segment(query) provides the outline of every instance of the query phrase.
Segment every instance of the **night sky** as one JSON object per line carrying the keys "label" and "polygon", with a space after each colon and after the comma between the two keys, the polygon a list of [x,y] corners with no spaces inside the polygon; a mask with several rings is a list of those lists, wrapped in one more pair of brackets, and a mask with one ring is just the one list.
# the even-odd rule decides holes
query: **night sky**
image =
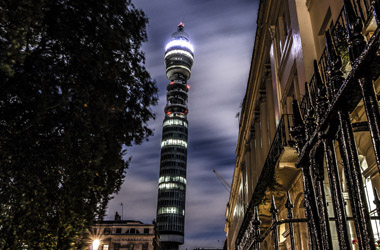
{"label": "night sky", "polygon": [[109,204],[106,219],[113,219],[116,210],[121,214],[121,201],[124,205],[123,218],[150,223],[155,219],[160,156],[160,146],[166,99],[166,87],[169,82],[166,78],[163,58],[165,45],[170,39],[171,34],[176,31],[178,23],[183,21],[195,50],[194,64],[191,77],[188,83],[191,88],[189,92],[189,127],[185,232],[185,243],[180,249],[186,249],[213,247],[222,247],[225,237],[224,226],[226,205],[230,194],[212,170],[215,169],[231,184],[235,160],[235,153],[238,131],[238,121],[236,117],[245,94],[255,35],[258,0],[161,0],[157,1],[147,0],[134,0],[135,7],[142,9],[149,19],[148,30],[148,42],[142,46],[146,56],[146,66],[159,89],[159,104],[152,108],[156,115],[156,120],[149,122],[150,127],[154,129],[154,135],[141,145],[129,148],[127,157],[132,156],[132,160],[123,185],[120,191]]}

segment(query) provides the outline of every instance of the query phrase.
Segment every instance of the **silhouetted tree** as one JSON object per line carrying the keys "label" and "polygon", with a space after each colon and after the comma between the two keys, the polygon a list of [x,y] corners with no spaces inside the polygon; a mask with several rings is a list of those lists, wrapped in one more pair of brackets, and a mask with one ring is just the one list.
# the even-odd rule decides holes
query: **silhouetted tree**
{"label": "silhouetted tree", "polygon": [[125,159],[126,147],[134,143],[140,143],[153,133],[145,123],[154,116],[150,108],[157,100],[156,85],[144,67],[144,55],[141,50],[141,45],[146,39],[146,28],[147,20],[143,12],[135,8],[131,2],[124,0],[1,0],[0,5],[0,234],[0,249],[81,249],[83,235],[93,220],[103,216],[111,194],[119,190],[129,161]]}

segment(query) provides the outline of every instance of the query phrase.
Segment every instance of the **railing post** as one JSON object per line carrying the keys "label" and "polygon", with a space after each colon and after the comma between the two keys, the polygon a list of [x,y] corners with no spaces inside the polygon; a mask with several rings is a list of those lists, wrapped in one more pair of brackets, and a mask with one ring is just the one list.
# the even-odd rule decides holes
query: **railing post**
{"label": "railing post", "polygon": [[323,118],[328,106],[326,95],[327,95],[327,91],[322,82],[318,68],[318,65],[316,60],[314,60],[314,78],[313,91],[310,91],[311,100],[315,100],[311,102],[313,107],[314,106],[317,116],[317,121],[319,124],[322,118]]}
{"label": "railing post", "polygon": [[[321,237],[321,230],[319,226],[319,218],[317,206],[315,201],[315,197],[309,165],[305,164],[306,165],[301,166],[303,177],[303,184],[305,204],[305,215],[307,220],[309,241],[309,248],[314,250],[315,249],[317,250],[322,249],[320,241]],[[301,117],[297,101],[295,99],[293,102],[293,110],[294,114],[293,119],[294,126],[292,129],[292,136],[296,139],[296,143],[298,154],[300,154],[301,150],[304,145],[306,138],[307,140],[306,133],[307,129],[306,129]],[[310,118],[306,117],[306,120],[310,123],[314,121]],[[309,111],[308,114],[309,116],[311,111]],[[308,124],[309,129],[311,124]],[[305,98],[308,99],[308,96]]]}
{"label": "railing post", "polygon": [[355,2],[356,8],[356,12],[359,16],[360,15],[361,18],[364,22],[364,18],[365,18],[363,10],[360,3],[360,0],[356,0],[356,4]]}
{"label": "railing post", "polygon": [[[333,140],[336,130],[337,125],[332,121],[323,133],[318,134],[319,141],[323,143],[324,150],[328,175],[330,184],[336,225],[340,249],[350,249],[350,241],[348,235],[347,224],[344,203],[340,184],[339,180],[338,167],[336,162],[336,158]],[[318,121],[319,123],[321,120],[321,118],[326,109],[326,96],[325,89],[323,88],[318,69],[315,61],[314,61],[315,77],[314,85],[310,87],[313,88],[314,92],[310,91],[309,93],[313,100],[315,99],[314,106],[316,110]]]}
{"label": "railing post", "polygon": [[318,250],[322,249],[321,243],[320,238],[321,240],[321,230],[319,224],[319,217],[317,207],[315,200],[315,195],[312,183],[312,179],[310,173],[310,169],[308,165],[304,165],[302,168],[303,178],[305,206],[305,215],[308,221],[309,244],[309,248],[314,250]]}
{"label": "railing post", "polygon": [[260,250],[260,240],[261,242],[260,235],[260,228],[261,222],[259,218],[259,215],[258,208],[256,205],[254,208],[253,220],[252,222],[253,226],[254,242],[253,249],[256,250]]}
{"label": "railing post", "polygon": [[278,215],[277,217],[278,211],[278,210],[276,207],[274,196],[272,194],[272,197],[270,211],[272,215],[272,226],[274,227],[273,229],[272,236],[274,243],[274,248],[275,250],[279,250],[278,233],[277,225],[278,219]]}
{"label": "railing post", "polygon": [[343,197],[341,187],[339,181],[338,167],[337,165],[334,146],[332,139],[331,140],[331,135],[325,135],[321,138],[323,142],[327,169],[329,180],[333,206],[335,218],[336,227],[337,231],[340,249],[351,249],[351,243],[349,239],[348,233],[346,216]]}
{"label": "railing post", "polygon": [[372,3],[374,15],[376,22],[379,27],[380,23],[380,1],[378,0],[372,0],[371,5]]}
{"label": "railing post", "polygon": [[290,235],[291,249],[294,250],[295,250],[294,230],[292,219],[293,219],[293,207],[294,207],[292,203],[289,191],[287,193],[287,199],[285,205],[285,206],[287,209],[287,217],[289,220],[289,229]]}
{"label": "railing post", "polygon": [[[358,80],[361,89],[362,95],[370,130],[371,137],[374,149],[376,160],[377,166],[380,173],[380,113],[377,99],[371,77],[370,71],[367,70],[366,72],[361,72],[361,76]],[[366,43],[362,34],[361,34],[363,25],[359,18],[355,14],[352,7],[350,0],[344,0],[344,8],[347,27],[348,46],[351,63],[353,66],[356,60],[360,60],[359,57],[365,48]],[[378,11],[378,4],[375,4],[375,11]],[[376,16],[380,13],[376,12]]]}
{"label": "railing post", "polygon": [[291,128],[291,132],[292,138],[293,136],[296,141],[296,148],[299,155],[305,143],[306,136],[305,132],[305,128],[300,112],[297,100],[293,100],[292,106],[293,110],[293,127]]}
{"label": "railing post", "polygon": [[[309,160],[313,173],[314,184],[316,196],[316,199],[318,206],[319,217],[321,220],[320,226],[321,230],[321,239],[322,249],[332,249],[331,236],[329,228],[329,223],[327,211],[326,202],[324,195],[323,180],[323,165],[317,164],[317,159],[319,164],[324,155],[319,153],[318,157],[316,156],[320,149],[321,139],[318,142],[310,152],[309,155]],[[320,123],[324,115],[328,105],[327,100],[327,90],[324,86],[318,69],[318,65],[316,60],[314,60],[314,79],[313,83],[310,87],[309,95],[310,95],[311,104],[314,108],[317,115],[317,122]]]}
{"label": "railing post", "polygon": [[314,115],[315,113],[313,108],[311,104],[311,92],[310,87],[306,82],[305,84],[305,94],[308,105],[308,107],[304,117],[303,117],[305,124],[306,140],[308,140],[310,138],[313,133],[315,129],[315,120]]}
{"label": "railing post", "polygon": [[376,211],[378,216],[380,216],[380,200],[378,194],[378,192],[376,188],[374,188],[374,194],[375,200],[373,201],[376,206]]}
{"label": "railing post", "polygon": [[[337,113],[339,121],[340,127],[338,138],[340,152],[343,163],[345,176],[347,181],[348,192],[350,198],[355,227],[359,243],[359,249],[371,249],[374,244],[370,219],[365,194],[356,145],[348,111],[344,110],[345,102],[343,102],[337,109]],[[337,56],[337,53],[329,32],[326,32],[326,47],[328,62],[328,85],[333,96],[330,99],[330,103],[340,87],[343,83],[343,75],[341,71],[342,62],[340,57]]]}
{"label": "railing post", "polygon": [[324,180],[323,152],[323,148],[321,150],[318,144],[317,147],[312,150],[309,155],[310,159],[310,164],[312,169],[315,186],[315,191],[319,214],[322,240],[322,249],[327,250],[333,249],[332,244],[328,213],[323,182]]}

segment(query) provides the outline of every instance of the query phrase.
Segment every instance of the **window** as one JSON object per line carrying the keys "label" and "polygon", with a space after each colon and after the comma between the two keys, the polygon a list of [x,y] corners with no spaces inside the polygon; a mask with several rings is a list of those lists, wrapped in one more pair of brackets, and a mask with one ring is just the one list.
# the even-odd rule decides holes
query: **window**
{"label": "window", "polygon": [[103,245],[103,250],[109,250],[109,245],[107,244],[105,245]]}
{"label": "window", "polygon": [[109,235],[111,232],[110,228],[104,228],[104,232],[103,230],[104,235]]}
{"label": "window", "polygon": [[164,127],[172,125],[178,125],[187,127],[188,126],[186,121],[178,119],[167,119],[169,120],[165,120],[163,124],[163,128]]}
{"label": "window", "polygon": [[164,214],[168,213],[173,214],[178,214],[178,208],[176,207],[162,207],[158,210],[158,214]]}
{"label": "window", "polygon": [[185,178],[181,176],[162,176],[159,178],[159,182],[161,185],[161,183],[174,181],[175,182],[179,182],[185,184],[186,184],[186,178]]}
{"label": "window", "polygon": [[191,58],[192,60],[193,58],[193,56],[191,55],[192,54],[184,50],[170,50],[172,51],[168,51],[165,55],[165,59],[171,55],[176,54],[180,54]]}
{"label": "window", "polygon": [[182,146],[186,148],[187,148],[187,142],[183,140],[179,139],[165,139],[167,140],[163,140],[161,144],[161,148],[165,146],[171,145],[175,145]]}
{"label": "window", "polygon": [[148,250],[148,243],[144,243],[143,245],[142,243],[142,250]]}
{"label": "window", "polygon": [[280,224],[279,229],[279,237],[280,235],[279,239],[280,237],[279,242],[281,243],[285,241],[287,236],[290,233],[286,231],[286,227],[285,224]]}
{"label": "window", "polygon": [[114,245],[114,250],[120,250],[120,244],[116,243]]}
{"label": "window", "polygon": [[325,46],[325,35],[326,31],[330,30],[330,33],[332,30],[334,25],[332,21],[332,16],[330,7],[329,7],[321,24],[318,32],[320,49],[321,51]]}
{"label": "window", "polygon": [[[363,182],[366,195],[368,208],[371,216],[379,216],[376,210],[376,206],[373,201],[375,200],[371,178],[370,176],[363,176]],[[378,220],[371,220],[372,227],[376,241],[380,239],[380,224]],[[365,156],[361,155],[359,155],[359,160],[362,173],[366,172],[367,168],[368,170],[368,165]]]}
{"label": "window", "polygon": [[144,234],[149,234],[149,228],[144,228]]}
{"label": "window", "polygon": [[278,47],[282,53],[285,47],[285,43],[290,32],[290,16],[287,1],[282,1],[281,6],[276,25],[276,33],[278,40],[279,45]]}
{"label": "window", "polygon": [[125,249],[129,250],[133,250],[134,248],[134,244],[127,244],[126,246],[125,244]]}
{"label": "window", "polygon": [[116,228],[116,234],[121,234],[122,229],[120,228]]}
{"label": "window", "polygon": [[126,231],[126,234],[139,234],[140,233],[137,229],[133,228],[129,229]]}
{"label": "window", "polygon": [[163,184],[159,184],[159,190],[166,189],[172,189],[185,190],[185,188],[183,184],[171,183],[161,183]]}
{"label": "window", "polygon": [[179,47],[189,49],[192,53],[194,50],[194,49],[192,45],[188,41],[180,39],[181,40],[173,40],[168,43],[165,48],[166,52],[167,51],[172,48],[175,47]]}

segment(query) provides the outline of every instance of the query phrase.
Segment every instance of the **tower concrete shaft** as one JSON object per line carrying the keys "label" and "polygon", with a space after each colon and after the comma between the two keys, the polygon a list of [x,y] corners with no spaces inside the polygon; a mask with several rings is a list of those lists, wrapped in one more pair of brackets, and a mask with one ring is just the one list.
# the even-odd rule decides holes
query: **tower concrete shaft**
{"label": "tower concrete shaft", "polygon": [[190,44],[188,34],[184,32],[184,24],[180,23],[177,31],[172,34],[171,40],[167,45],[165,51],[165,57],[166,74],[170,82],[167,87],[167,103],[165,109],[165,117],[163,123],[163,129],[161,147],[160,174],[158,189],[157,220],[157,228],[160,235],[160,241],[164,248],[172,250],[178,249],[178,246],[184,243],[185,204],[186,188],[186,173],[187,153],[188,131],[188,122],[187,120],[188,108],[187,104],[189,87],[186,82],[190,78],[194,55],[192,45]]}

